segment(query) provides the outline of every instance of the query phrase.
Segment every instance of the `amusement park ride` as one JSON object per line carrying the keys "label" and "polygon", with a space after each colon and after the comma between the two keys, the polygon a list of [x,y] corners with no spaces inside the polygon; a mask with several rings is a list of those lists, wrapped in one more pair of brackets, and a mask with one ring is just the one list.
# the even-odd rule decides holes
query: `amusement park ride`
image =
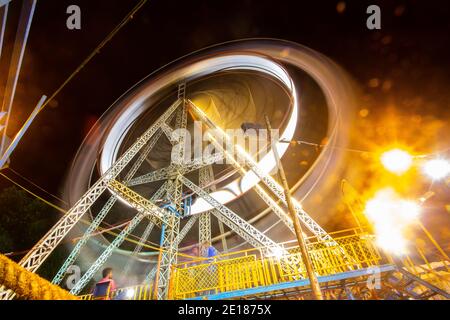
{"label": "amusement park ride", "polygon": [[[246,191],[252,189],[285,226],[287,232],[295,233],[293,221],[287,212],[288,204],[283,188],[254,158],[235,142],[188,97],[189,78],[171,84],[172,91],[177,90],[174,101],[156,121],[109,166],[72,207],[22,259],[19,264],[28,271],[35,272],[88,212],[93,212],[96,203],[102,202],[99,210],[52,280],[53,285],[61,285],[71,267],[82,255],[88,241],[97,231],[112,208],[119,203],[124,204],[135,211],[133,217],[113,240],[106,247],[71,289],[70,293],[84,299],[93,299],[92,295],[83,295],[83,290],[130,234],[141,224],[144,230],[130,258],[138,254],[154,230],[160,230],[161,238],[157,265],[142,278],[140,285],[118,289],[114,294],[131,300],[162,299],[307,299],[312,297],[310,282],[300,249],[294,242],[277,243],[227,206],[227,202],[217,195],[213,166],[223,160],[245,181],[251,180]],[[293,208],[305,231],[309,233],[306,242],[308,253],[325,299],[448,299],[450,262],[446,256],[438,255],[429,258],[422,252],[400,259],[392,256],[378,248],[375,237],[364,227],[328,233],[294,199]],[[240,251],[228,251],[226,236],[221,236],[222,252],[210,258],[190,257],[179,250],[180,244],[194,225],[198,222],[198,243],[212,245],[211,225],[213,217],[218,220],[220,234],[224,234],[224,225],[254,248]],[[225,149],[212,135],[208,142],[217,151],[206,157],[186,161],[186,136],[178,133],[187,130],[190,115],[206,129],[213,129],[230,148]],[[137,176],[138,170],[161,139],[167,139],[172,145],[172,158],[168,166]],[[163,183],[149,198],[134,190],[134,186]],[[349,199],[347,205],[351,211],[361,211],[356,190],[344,193]],[[17,295],[3,286],[0,293],[0,299],[12,299]],[[201,200],[206,209],[193,212],[192,207]],[[252,57],[260,65],[275,64]],[[249,58],[242,53],[238,58],[247,63]],[[220,63],[233,63],[232,59],[225,57]],[[192,173],[198,173],[198,182],[192,180]],[[280,140],[274,146],[282,149]],[[128,264],[123,273],[130,273]],[[108,198],[103,202],[105,193]],[[284,83],[289,86],[289,79]]]}
{"label": "amusement park ride", "polygon": [[[306,297],[310,296],[309,283],[298,247],[291,243],[277,243],[248,223],[237,214],[210,195],[214,178],[211,165],[225,158],[243,176],[250,170],[261,180],[254,189],[260,197],[283,222],[288,230],[293,231],[292,221],[285,212],[286,200],[281,187],[271,176],[263,172],[251,157],[236,144],[233,150],[246,161],[242,165],[218,144],[214,144],[218,152],[210,157],[184,164],[176,159],[185,159],[184,148],[179,148],[177,156],[169,166],[138,177],[134,176],[136,172],[163,134],[175,144],[173,130],[186,128],[189,111],[206,126],[215,129],[219,128],[203,112],[186,97],[186,83],[178,85],[178,98],[102,176],[19,263],[28,270],[35,272],[61,241],[104,192],[112,193],[74,248],[52,281],[60,285],[68,269],[78,258],[85,244],[117,201],[124,201],[137,211],[135,216],[101,254],[83,275],[70,292],[75,295],[79,294],[96,273],[130,233],[142,222],[147,225],[141,238],[144,242],[154,227],[161,228],[161,247],[157,269],[153,269],[145,279],[142,285],[126,289],[130,297],[137,299],[200,299],[247,298]],[[441,277],[435,266],[430,269],[424,266],[404,265],[380,251],[374,243],[374,237],[360,229],[350,230],[332,235],[321,228],[295,201],[295,210],[302,223],[313,234],[308,240],[308,249],[314,268],[326,297],[355,299],[372,298],[423,298],[450,297],[445,291],[422,277],[424,273]],[[213,258],[196,260],[182,263],[178,262],[178,246],[195,222],[199,222],[199,243],[211,243],[211,215],[215,217],[255,248],[239,252],[226,252]],[[186,194],[194,194],[208,203],[213,209],[191,216]],[[163,185],[148,200],[130,188],[135,185],[155,182],[164,181]],[[196,170],[200,173],[198,184],[187,178],[185,174]],[[130,168],[122,182],[116,179],[124,168]],[[168,200],[171,205],[161,206],[154,204],[161,199]],[[6,300],[14,295],[6,290],[2,297]],[[180,231],[180,222],[183,218],[189,220]],[[439,268],[446,269],[448,261],[443,261]],[[141,251],[143,244],[139,244],[133,253]],[[180,134],[178,142],[184,145],[184,137]],[[225,133],[219,129],[224,139],[228,139]],[[173,128],[170,122],[175,118]],[[90,295],[82,297],[89,300]]]}

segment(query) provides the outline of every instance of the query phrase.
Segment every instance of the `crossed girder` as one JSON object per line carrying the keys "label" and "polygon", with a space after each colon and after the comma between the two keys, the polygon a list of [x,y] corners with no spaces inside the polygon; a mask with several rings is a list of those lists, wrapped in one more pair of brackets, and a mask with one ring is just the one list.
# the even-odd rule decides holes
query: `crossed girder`
{"label": "crossed girder", "polygon": [[[97,229],[107,214],[119,199],[123,200],[136,211],[135,215],[91,266],[72,290],[75,294],[79,293],[91,278],[125,239],[141,222],[145,218],[149,222],[140,240],[145,241],[155,225],[161,229],[161,248],[159,272],[154,269],[147,275],[147,279],[152,279],[156,275],[158,299],[167,298],[171,266],[177,261],[178,245],[198,220],[200,224],[199,240],[210,243],[211,231],[210,215],[218,218],[221,231],[224,224],[251,245],[268,249],[279,247],[277,243],[243,219],[239,215],[217,200],[210,193],[215,187],[206,187],[215,179],[210,169],[212,165],[226,158],[242,174],[248,172],[237,164],[236,160],[220,148],[218,153],[182,164],[173,161],[166,167],[134,178],[134,176],[162,135],[166,135],[170,142],[183,144],[185,137],[172,135],[175,130],[186,128],[187,120],[187,108],[191,108],[207,126],[215,129],[216,125],[191,102],[185,98],[186,84],[181,84],[178,89],[178,99],[168,109],[87,191],[80,199],[62,218],[32,249],[19,263],[28,270],[35,271],[81,218],[99,198],[106,189],[112,193],[109,198],[73,250],[53,280],[54,283],[60,283],[69,267],[77,258],[82,248]],[[268,194],[260,185],[255,185],[255,190],[278,217],[292,230],[292,223],[282,208],[277,204],[278,200],[285,204],[283,191],[273,178],[263,172],[248,154],[242,154],[242,150],[235,148],[245,160],[245,167],[254,172],[272,195]],[[189,189],[209,204],[213,209],[199,215],[190,217],[184,228],[180,230],[180,221],[183,217],[183,188]],[[333,240],[301,207],[298,202],[295,209],[301,220],[314,234],[323,239]],[[166,181],[149,201],[129,187],[162,180]],[[165,195],[175,205],[177,214],[169,210],[161,208],[154,202]],[[200,186],[193,183],[184,175],[200,169]],[[118,181],[118,176],[128,164],[132,164],[123,181]],[[184,160],[184,149],[179,147],[176,156]],[[134,255],[142,249],[142,243],[133,250]],[[168,123],[176,116],[174,130]],[[0,297],[12,298],[3,291]],[[222,245],[226,251],[226,241]]]}

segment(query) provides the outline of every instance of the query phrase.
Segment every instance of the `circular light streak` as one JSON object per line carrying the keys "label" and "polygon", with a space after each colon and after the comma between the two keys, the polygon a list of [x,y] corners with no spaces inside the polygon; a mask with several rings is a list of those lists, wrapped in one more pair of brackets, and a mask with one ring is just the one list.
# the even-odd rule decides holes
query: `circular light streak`
{"label": "circular light streak", "polygon": [[[185,66],[176,70],[174,74],[168,73],[144,90],[128,104],[124,106],[124,111],[111,128],[105,141],[100,160],[100,174],[104,173],[111,167],[118,157],[118,152],[125,136],[135,122],[145,110],[142,106],[142,102],[147,97],[160,89],[183,80],[191,80],[224,70],[250,70],[262,72],[275,78],[283,84],[289,91],[292,97],[292,108],[286,128],[280,135],[282,140],[291,140],[296,129],[298,116],[298,102],[297,93],[289,74],[278,64],[258,54],[247,53],[245,54],[235,54],[212,57]],[[209,194],[221,203],[225,204],[235,199],[258,183],[260,179],[250,170],[245,176],[230,183],[222,189]],[[260,161],[258,165],[265,174],[269,173],[276,165],[274,158],[273,151],[269,151]],[[191,214],[197,214],[213,208],[203,199],[199,199],[191,206]],[[287,151],[288,143],[277,143],[276,146],[281,157]],[[123,198],[121,202],[127,202]]]}
{"label": "circular light streak", "polygon": [[[125,93],[108,109],[87,135],[74,160],[65,187],[65,194],[71,204],[75,203],[92,183],[97,169],[101,174],[112,164],[120,153],[125,137],[136,121],[130,119],[137,119],[162,97],[165,88],[174,87],[183,80],[192,81],[196,71],[199,78],[211,71],[205,61],[218,57],[229,57],[219,69],[230,63],[233,56],[242,56],[259,57],[262,64],[278,67],[281,72],[275,74],[268,68],[263,67],[264,71],[284,83],[288,83],[287,88],[292,88],[293,98],[297,98],[297,89],[290,81],[290,77],[281,65],[288,65],[302,71],[315,81],[325,97],[328,110],[328,127],[326,135],[328,141],[319,154],[315,161],[296,183],[293,187],[296,199],[302,202],[314,191],[324,194],[331,192],[329,184],[323,183],[328,175],[340,175],[343,151],[342,147],[346,145],[353,113],[357,101],[354,95],[354,83],[345,71],[325,56],[304,46],[288,41],[276,39],[247,39],[216,45],[194,52],[156,70]],[[242,193],[254,184],[254,175],[250,173],[243,179],[236,181],[217,192],[222,192],[225,200],[236,199],[236,190]],[[289,131],[294,112],[298,112],[299,102],[296,102],[297,109],[291,108],[288,120],[283,125],[284,131],[281,135],[283,139],[290,136]],[[248,220],[249,223],[254,223],[271,212],[269,207]],[[279,144],[277,147],[282,154],[289,144]],[[262,71],[260,67],[253,67],[253,70]],[[239,66],[230,66],[230,68],[239,68]]]}

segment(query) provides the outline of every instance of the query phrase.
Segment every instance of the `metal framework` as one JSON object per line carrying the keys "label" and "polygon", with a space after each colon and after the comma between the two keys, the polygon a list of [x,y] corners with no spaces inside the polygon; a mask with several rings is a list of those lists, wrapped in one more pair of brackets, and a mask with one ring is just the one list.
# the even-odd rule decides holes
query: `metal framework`
{"label": "metal framework", "polygon": [[[147,240],[149,238],[150,234],[153,229],[155,225],[150,221],[147,225],[144,231],[139,240],[139,242],[135,247],[131,256],[133,258],[135,258],[142,249],[144,244]],[[131,268],[132,264],[132,259],[130,259],[125,266],[124,269],[122,279],[126,278]]]}
{"label": "metal framework", "polygon": [[[52,281],[53,283],[58,284],[62,281],[68,268],[72,265],[79,255],[81,250],[84,246],[93,233],[99,226],[116,202],[118,198],[114,195],[112,195],[105,204],[98,214],[94,219],[85,232],[82,238],[78,241],[76,245],[60,269],[57,273]],[[141,154],[130,170],[127,174],[124,180],[125,182],[129,180],[137,171],[143,162],[155,145],[161,135],[162,131],[158,131],[148,144],[143,150]],[[161,190],[166,191],[163,189],[159,189]],[[157,197],[161,197],[161,195]]]}
{"label": "metal framework", "polygon": [[216,209],[211,212],[220,220],[249,243],[255,247],[259,247],[263,246],[269,248],[279,247],[273,240],[272,240],[243,219],[237,214],[225,206],[209,195],[209,193],[205,191],[184,176],[180,176],[180,180],[189,188]]}
{"label": "metal framework", "polygon": [[[115,249],[121,245],[125,239],[137,226],[146,216],[150,218],[151,225],[158,225],[170,223],[170,219],[166,218],[171,214],[154,205],[151,201],[147,200],[127,187],[114,180],[111,184],[112,189],[121,197],[125,199],[134,206],[138,213],[127,225],[107,248],[103,252],[99,258],[92,264],[88,270],[76,284],[72,289],[70,293],[78,294],[92,277],[111,255]],[[164,184],[152,197],[152,202],[160,197],[166,192]]]}
{"label": "metal framework", "polygon": [[[176,240],[179,233],[180,218],[172,213],[168,218],[169,222],[162,229],[162,238],[157,287],[157,299],[167,299],[169,286],[171,266],[177,262],[178,244]],[[186,92],[186,83],[183,83],[178,86],[178,99],[181,103],[176,116],[175,127],[182,134],[176,135],[170,132],[170,139],[175,139],[179,143],[174,148],[178,147],[175,158],[171,159],[171,164],[175,164],[175,171],[180,173],[183,169],[181,163],[183,163],[185,156],[185,149],[186,137],[185,132],[187,125],[187,114],[185,94]],[[171,203],[175,205],[176,210],[180,216],[182,212],[182,199],[183,187],[178,175],[169,180],[169,185],[167,194]]]}
{"label": "metal framework", "polygon": [[[211,216],[209,210],[200,214],[199,221],[199,243],[202,244],[200,248],[200,254],[204,257],[207,253],[207,249],[211,244]],[[210,183],[214,181],[214,174],[211,165],[209,165],[204,167],[199,170],[199,186],[207,192],[213,191],[211,187],[207,187]],[[207,244],[207,247],[203,245],[203,244]]]}
{"label": "metal framework", "polygon": [[197,220],[199,215],[194,215],[190,217],[187,222],[177,236],[174,241],[178,246],[180,242],[181,242],[190,230]]}
{"label": "metal framework", "polygon": [[169,109],[168,112],[164,113],[116,162],[111,168],[107,170],[99,180],[95,183],[49,232],[36,244],[20,262],[20,265],[31,271],[35,271],[45,260],[48,256],[92,205],[107,188],[110,184],[129,163],[142,148],[151,138],[159,128],[161,123],[165,122],[180,103],[178,99]]}
{"label": "metal framework", "polygon": [[[176,165],[170,164],[169,166],[153,171],[149,173],[135,178],[130,180],[127,184],[127,186],[133,186],[150,183],[163,180],[168,179],[176,174]],[[200,169],[207,165],[211,165],[218,162],[222,160],[224,156],[222,153],[217,153],[204,158],[195,159],[186,163],[183,167],[184,174]]]}
{"label": "metal framework", "polygon": [[[109,187],[111,183],[149,141],[159,129],[162,123],[166,122],[174,111],[177,109],[181,102],[177,99],[169,108],[151,127],[140,136],[136,141],[114,164],[114,165],[105,172],[96,183],[91,186],[87,191],[78,201],[47,233],[21,260],[19,264],[28,270],[34,272],[47,259],[50,254],[62,240],[96,201],[105,190]],[[8,299],[12,296],[1,290],[0,297],[3,299]]]}
{"label": "metal framework", "polygon": [[[209,194],[215,190],[212,164],[227,158],[243,176],[248,172],[223,150],[206,158],[186,161],[187,156],[185,147],[187,142],[184,133],[187,126],[187,107],[192,108],[200,117],[204,124],[212,128],[217,127],[185,97],[186,83],[178,86],[178,98],[158,120],[105,172],[67,213],[36,245],[21,261],[21,265],[34,272],[80,219],[91,207],[105,190],[112,193],[81,238],[54,278],[53,283],[61,283],[69,266],[76,260],[85,244],[98,228],[117,200],[122,200],[138,212],[88,269],[72,289],[71,293],[78,294],[117,248],[121,245],[127,236],[146,218],[149,222],[140,238],[140,242],[134,249],[132,257],[138,253],[154,227],[161,228],[161,244],[158,266],[152,269],[144,281],[148,284],[155,276],[156,298],[167,300],[172,267],[177,264],[178,246],[194,225],[199,220],[199,242],[211,244],[211,214],[219,220],[219,228],[224,234],[224,224],[254,247],[262,248],[265,255],[277,249],[285,252],[283,248]],[[265,186],[275,195],[275,199],[260,185],[255,185],[255,190],[279,218],[292,230],[292,223],[282,208],[278,205],[277,200],[284,202],[284,194],[276,182],[269,176],[263,173],[247,154],[237,154],[246,160],[245,165],[257,175]],[[173,145],[171,163],[165,168],[156,170],[135,178],[133,177],[163,134],[167,137]],[[208,203],[213,208],[198,215],[189,216],[182,203],[188,189]],[[296,209],[302,220],[312,232],[323,240],[333,239],[305,213],[298,203]],[[141,184],[162,181],[166,181],[149,200],[129,188]],[[199,186],[184,175],[199,169]],[[169,203],[169,207],[160,207],[154,202],[165,197]],[[130,168],[123,180],[118,181],[119,174],[131,164]],[[180,232],[180,220],[185,218],[189,219]],[[223,251],[227,251],[226,239],[222,237]],[[174,128],[168,125],[175,116]],[[130,263],[125,266],[125,274],[130,270]]]}
{"label": "metal framework", "polygon": [[[222,137],[227,144],[232,146],[234,151],[241,159],[245,160],[245,163],[267,187],[267,188],[273,192],[276,198],[280,200],[286,205],[287,205],[283,189],[273,178],[262,171],[251,157],[242,150],[238,145],[234,144],[226,134],[219,128],[201,111],[190,100],[189,103],[192,109],[209,128],[216,129],[216,133],[221,133]],[[303,223],[312,233],[321,239],[333,241],[332,237],[330,237],[326,231],[305,212],[300,204],[296,201],[294,201],[294,205],[296,212]],[[232,161],[233,165],[237,165],[237,161],[226,152],[227,159]],[[216,142],[215,145],[220,147]]]}

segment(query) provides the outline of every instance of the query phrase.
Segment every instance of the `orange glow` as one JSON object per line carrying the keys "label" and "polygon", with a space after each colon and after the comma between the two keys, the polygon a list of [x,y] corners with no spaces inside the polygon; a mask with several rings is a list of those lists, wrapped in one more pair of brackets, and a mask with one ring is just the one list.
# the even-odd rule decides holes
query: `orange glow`
{"label": "orange glow", "polygon": [[399,196],[392,188],[386,188],[377,192],[373,198],[366,202],[365,211],[366,216],[373,225],[375,230],[378,245],[388,251],[397,254],[402,254],[406,253],[407,241],[403,234],[406,228],[412,224],[419,215],[421,210],[420,206],[413,201],[402,199]]}

